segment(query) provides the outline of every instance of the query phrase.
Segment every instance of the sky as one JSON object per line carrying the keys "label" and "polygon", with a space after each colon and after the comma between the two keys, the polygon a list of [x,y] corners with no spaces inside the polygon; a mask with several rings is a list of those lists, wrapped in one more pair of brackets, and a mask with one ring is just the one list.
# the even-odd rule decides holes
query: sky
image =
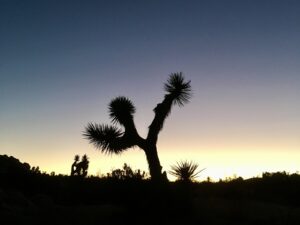
{"label": "sky", "polygon": [[110,123],[107,104],[115,97],[125,96],[131,99],[136,107],[135,122],[140,135],[145,137],[154,115],[153,109],[164,97],[163,84],[172,72],[183,72],[186,79],[191,81],[193,96],[190,103],[182,107],[174,106],[160,134],[157,147],[163,170],[170,171],[170,166],[181,160],[191,160],[199,164],[199,169],[206,168],[199,176],[200,180],[210,177],[216,180],[231,176],[251,177],[260,175],[264,172],[286,171],[292,173],[300,171],[300,2],[296,0],[208,0],[204,1],[166,0],[127,1],[65,0],[0,0],[0,154],[11,155],[33,166],[39,166],[42,171],[69,174],[74,156],[87,154],[90,160],[89,174],[97,175],[106,173],[127,163],[133,168],[147,170],[147,163],[143,151],[136,148],[127,151],[120,155],[106,155],[95,149],[82,135],[88,122]]}

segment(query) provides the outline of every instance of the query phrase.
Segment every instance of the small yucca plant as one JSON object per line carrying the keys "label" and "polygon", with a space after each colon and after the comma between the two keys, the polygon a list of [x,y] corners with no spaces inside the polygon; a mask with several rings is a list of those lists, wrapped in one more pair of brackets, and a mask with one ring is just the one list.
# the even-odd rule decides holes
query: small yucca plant
{"label": "small yucca plant", "polygon": [[187,182],[191,182],[195,180],[200,172],[202,172],[204,169],[197,171],[198,167],[198,164],[194,162],[190,161],[179,161],[181,162],[177,162],[176,165],[171,166],[171,171],[170,169],[169,173],[177,178],[177,180]]}

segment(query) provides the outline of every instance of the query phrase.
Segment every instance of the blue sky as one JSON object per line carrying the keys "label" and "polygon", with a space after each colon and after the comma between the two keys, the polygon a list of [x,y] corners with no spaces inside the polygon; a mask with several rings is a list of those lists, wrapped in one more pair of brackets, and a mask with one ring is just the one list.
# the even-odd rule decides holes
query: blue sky
{"label": "blue sky", "polygon": [[48,171],[68,173],[74,155],[87,153],[90,157],[91,163],[90,173],[104,172],[128,162],[135,168],[148,168],[143,153],[137,149],[131,150],[120,156],[106,156],[97,151],[82,138],[83,127],[89,122],[109,123],[107,105],[113,97],[124,95],[132,99],[137,108],[135,120],[141,135],[145,136],[153,115],[152,109],[164,97],[163,84],[171,72],[182,71],[191,82],[194,94],[191,103],[182,108],[174,108],[161,134],[158,145],[162,165],[167,171],[170,165],[181,159],[191,159],[208,168],[203,175],[217,177],[234,174],[246,176],[256,175],[262,171],[283,170],[294,172],[299,168],[300,152],[300,107],[299,103],[300,89],[300,2],[291,0],[283,1],[246,1],[92,1],[16,1],[0,0],[0,153],[12,155]]}

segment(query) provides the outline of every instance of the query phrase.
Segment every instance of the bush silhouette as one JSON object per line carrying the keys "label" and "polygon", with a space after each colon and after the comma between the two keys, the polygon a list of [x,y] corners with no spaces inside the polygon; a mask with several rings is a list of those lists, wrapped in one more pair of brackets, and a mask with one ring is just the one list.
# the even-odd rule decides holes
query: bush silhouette
{"label": "bush silhouette", "polygon": [[140,180],[147,179],[147,174],[144,170],[142,173],[140,169],[133,171],[131,167],[125,163],[124,164],[122,169],[118,169],[112,170],[112,172],[107,174],[107,178],[111,178],[119,180],[131,180],[129,179],[136,180]]}

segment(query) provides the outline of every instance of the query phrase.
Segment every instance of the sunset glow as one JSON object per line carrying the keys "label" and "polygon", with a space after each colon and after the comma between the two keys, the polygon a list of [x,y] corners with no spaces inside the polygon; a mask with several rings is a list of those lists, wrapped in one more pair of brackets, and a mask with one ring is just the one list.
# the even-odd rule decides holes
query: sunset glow
{"label": "sunset glow", "polygon": [[166,120],[158,141],[158,153],[163,170],[170,171],[170,166],[181,160],[191,160],[199,164],[199,169],[207,168],[199,174],[199,180],[206,180],[208,176],[214,181],[236,176],[246,178],[260,176],[264,172],[286,171],[292,173],[300,172],[300,41],[300,1],[208,1],[149,1],[143,3],[136,1],[91,1],[87,4],[82,1],[11,1],[0,1],[0,125],[0,154],[11,155],[33,166],[39,166],[42,171],[69,174],[75,154],[87,154],[90,160],[89,175],[105,174],[127,163],[134,169],[148,170],[145,154],[137,147],[119,155],[106,155],[95,149],[82,135],[88,122],[110,123],[107,106],[111,99],[123,95],[131,99],[137,109],[134,118],[139,134],[146,138],[149,125],[154,117],[153,110],[165,95],[163,85],[170,73],[182,71],[186,79],[191,81],[193,96],[190,102],[183,107],[173,106],[172,111]]}

